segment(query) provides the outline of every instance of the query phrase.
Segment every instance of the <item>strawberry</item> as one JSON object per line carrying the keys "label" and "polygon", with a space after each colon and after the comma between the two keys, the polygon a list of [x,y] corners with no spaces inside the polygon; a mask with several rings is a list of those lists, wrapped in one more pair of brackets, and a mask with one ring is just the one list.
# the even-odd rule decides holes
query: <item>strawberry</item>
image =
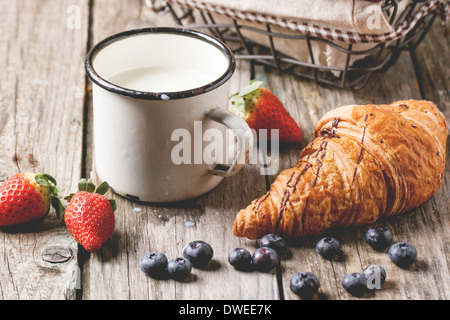
{"label": "strawberry", "polygon": [[40,219],[49,213],[52,204],[55,209],[58,216],[62,210],[62,205],[58,196],[59,191],[56,186],[57,182],[54,178],[47,174],[37,173],[20,173],[13,176],[2,183],[0,187],[0,227],[20,224]]}
{"label": "strawberry", "polygon": [[64,219],[68,230],[78,243],[84,247],[89,252],[94,252],[100,249],[103,244],[109,239],[113,232],[115,224],[114,212],[116,208],[115,200],[108,200],[104,195],[109,189],[107,182],[104,182],[95,189],[95,185],[89,180],[81,179],[78,185],[79,190],[76,194],[72,194],[65,198],[69,202],[65,210]]}
{"label": "strawberry", "polygon": [[271,129],[279,129],[279,142],[286,143],[300,144],[302,137],[302,132],[300,128],[293,118],[288,113],[283,105],[276,96],[276,95],[266,88],[262,87],[263,82],[259,81],[251,81],[248,86],[238,93],[229,98],[233,101],[231,111],[245,120],[251,129],[255,129],[258,135],[260,129],[267,129],[267,138],[271,140]]}

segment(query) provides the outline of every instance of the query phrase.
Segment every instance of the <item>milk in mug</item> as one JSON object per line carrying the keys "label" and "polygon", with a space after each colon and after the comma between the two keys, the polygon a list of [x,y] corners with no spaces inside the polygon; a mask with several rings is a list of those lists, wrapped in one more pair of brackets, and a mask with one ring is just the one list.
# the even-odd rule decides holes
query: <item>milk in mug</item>
{"label": "milk in mug", "polygon": [[208,74],[195,69],[186,67],[186,68],[175,66],[152,66],[154,67],[137,68],[120,73],[110,78],[108,81],[114,84],[128,89],[146,92],[176,92],[188,90],[203,86],[215,80],[215,74]]}

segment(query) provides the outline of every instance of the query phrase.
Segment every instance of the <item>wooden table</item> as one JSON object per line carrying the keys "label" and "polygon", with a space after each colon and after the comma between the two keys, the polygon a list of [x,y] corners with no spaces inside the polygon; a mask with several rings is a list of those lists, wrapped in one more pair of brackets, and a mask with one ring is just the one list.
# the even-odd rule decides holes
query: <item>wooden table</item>
{"label": "wooden table", "polygon": [[[380,264],[387,270],[388,278],[383,288],[364,295],[360,299],[450,299],[450,192],[448,186],[450,167],[447,165],[446,178],[436,196],[409,214],[382,222],[392,229],[395,241],[405,240],[412,243],[418,248],[419,260],[408,270],[399,269],[390,262],[386,252],[374,252],[363,240],[365,228],[355,228],[336,234],[342,245],[344,258],[331,262],[321,259],[314,251],[315,239],[306,240],[290,248],[276,272],[265,273],[236,271],[226,262],[229,250],[236,247],[256,248],[257,242],[235,237],[231,230],[236,213],[267,190],[268,185],[275,177],[260,176],[258,165],[247,165],[239,174],[225,180],[209,194],[180,205],[159,206],[136,203],[111,194],[117,200],[116,225],[113,236],[98,252],[89,254],[78,246],[61,221],[51,212],[41,224],[26,228],[20,227],[0,232],[0,299],[85,299],[176,299],[259,300],[298,299],[289,289],[289,278],[298,271],[307,270],[316,274],[321,284],[319,299],[357,299],[342,289],[341,280],[346,273],[355,272],[372,263]],[[95,173],[92,156],[92,113],[90,83],[86,78],[83,64],[86,52],[95,43],[112,34],[135,27],[174,24],[170,16],[156,16],[142,1],[82,0],[0,0],[0,70],[0,180],[19,172],[46,172],[56,177],[64,195],[75,191],[79,179]],[[320,87],[311,82],[257,68],[255,77],[276,93],[305,132],[302,148],[311,140],[314,126],[323,113],[335,107],[348,104],[387,103],[401,99],[420,98],[409,56],[405,53],[387,73],[374,76],[367,87],[357,92],[344,91]],[[427,98],[434,101],[450,120],[449,24],[443,24],[437,19],[430,32],[417,50]],[[152,280],[139,270],[139,258],[150,250],[164,251],[170,259],[180,256],[184,245],[193,240],[203,240],[210,243],[215,251],[214,261],[208,270],[193,269],[193,275],[185,282]],[[250,70],[247,62],[239,60],[237,72],[232,80],[232,92],[236,91],[250,81]],[[280,170],[294,165],[299,154],[298,147],[282,151]]]}

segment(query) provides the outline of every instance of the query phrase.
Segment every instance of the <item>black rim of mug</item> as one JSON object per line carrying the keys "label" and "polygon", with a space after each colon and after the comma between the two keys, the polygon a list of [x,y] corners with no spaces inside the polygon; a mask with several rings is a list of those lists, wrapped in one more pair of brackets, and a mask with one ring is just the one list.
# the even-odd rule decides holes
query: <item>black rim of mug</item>
{"label": "black rim of mug", "polygon": [[[123,96],[137,99],[150,100],[173,100],[192,97],[209,92],[221,86],[229,80],[234,73],[236,66],[236,61],[232,52],[227,45],[218,39],[198,31],[182,28],[157,27],[155,28],[145,28],[130,30],[113,35],[103,40],[94,46],[88,53],[85,62],[85,66],[87,74],[93,83],[106,90]],[[115,42],[131,36],[136,36],[154,33],[159,33],[174,34],[192,37],[206,42],[216,47],[225,55],[229,62],[228,66],[224,74],[214,81],[199,87],[183,91],[171,92],[151,92],[135,90],[122,87],[109,82],[97,73],[93,66],[93,62],[98,53],[111,44]]]}

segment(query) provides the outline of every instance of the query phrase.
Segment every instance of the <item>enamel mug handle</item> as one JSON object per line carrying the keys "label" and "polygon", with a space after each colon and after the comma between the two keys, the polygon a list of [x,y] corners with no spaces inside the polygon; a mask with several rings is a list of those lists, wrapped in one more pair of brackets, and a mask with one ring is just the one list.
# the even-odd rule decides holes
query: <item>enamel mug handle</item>
{"label": "enamel mug handle", "polygon": [[222,177],[230,177],[240,171],[245,164],[246,157],[250,152],[251,145],[246,138],[246,133],[251,130],[245,120],[236,115],[221,109],[217,109],[207,114],[207,118],[223,125],[233,131],[237,143],[236,154],[231,164],[215,164],[214,168],[210,172],[211,174]]}

